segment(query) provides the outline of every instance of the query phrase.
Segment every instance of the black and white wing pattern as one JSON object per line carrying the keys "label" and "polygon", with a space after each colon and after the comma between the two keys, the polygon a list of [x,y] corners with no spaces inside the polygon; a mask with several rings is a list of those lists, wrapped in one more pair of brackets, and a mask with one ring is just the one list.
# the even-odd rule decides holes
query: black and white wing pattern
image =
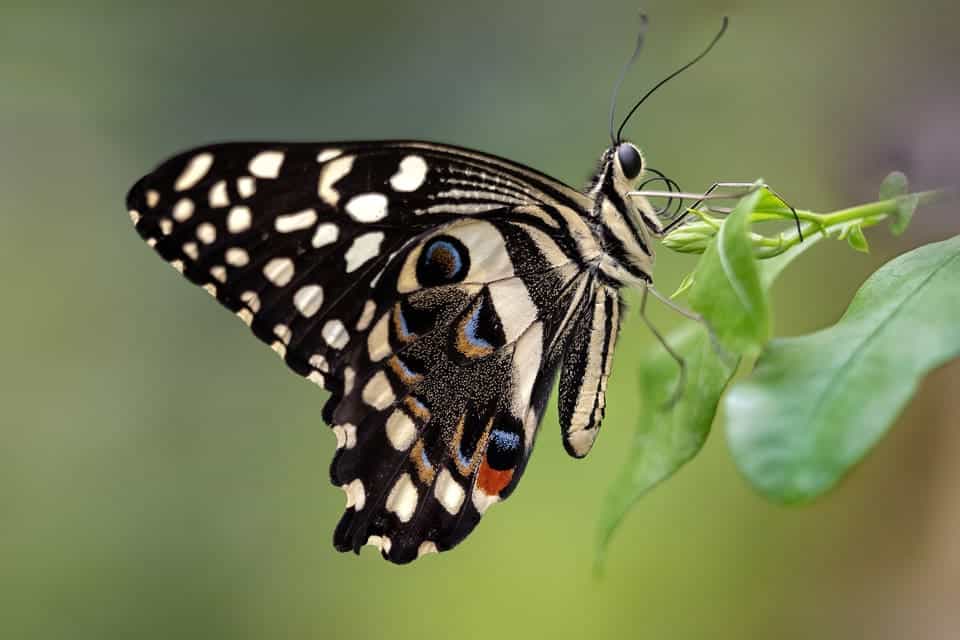
{"label": "black and white wing pattern", "polygon": [[565,447],[574,456],[586,455],[599,428],[621,306],[617,286],[598,276],[595,264],[602,250],[589,226],[590,201],[583,194],[532,170],[492,156],[453,147],[419,142],[327,143],[323,144],[232,143],[196,149],[168,161],[134,185],[126,202],[137,231],[166,261],[240,317],[297,372],[331,392],[322,415],[336,434],[337,450],[330,469],[332,482],[346,491],[347,507],[333,538],[341,552],[373,543],[391,561],[404,564],[426,553],[450,549],[470,533],[487,507],[511,494],[526,465],[556,374],[560,370],[560,411]]}

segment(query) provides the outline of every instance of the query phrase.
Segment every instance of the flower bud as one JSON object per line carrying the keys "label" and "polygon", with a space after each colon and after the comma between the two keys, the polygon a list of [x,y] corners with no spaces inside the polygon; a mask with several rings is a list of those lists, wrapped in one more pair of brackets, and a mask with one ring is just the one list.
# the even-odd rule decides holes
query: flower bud
{"label": "flower bud", "polygon": [[682,225],[664,237],[662,244],[672,250],[683,253],[692,253],[699,254],[704,252],[710,241],[717,233],[719,227],[706,221],[700,220]]}

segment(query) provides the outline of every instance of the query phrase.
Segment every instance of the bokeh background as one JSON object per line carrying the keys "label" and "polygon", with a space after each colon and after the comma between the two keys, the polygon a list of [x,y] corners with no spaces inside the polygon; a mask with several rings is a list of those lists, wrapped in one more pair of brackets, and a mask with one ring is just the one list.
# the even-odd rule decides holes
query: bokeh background
{"label": "bokeh background", "polygon": [[[422,638],[426,636],[593,638],[955,638],[960,636],[960,431],[960,364],[933,373],[889,437],[833,494],[808,507],[788,509],[765,504],[737,475],[718,427],[701,456],[638,505],[613,541],[605,577],[591,572],[598,506],[623,459],[636,414],[636,362],[653,345],[636,316],[628,317],[617,355],[604,434],[586,461],[564,455],[552,409],[524,482],[456,551],[397,568],[367,548],[360,558],[335,553],[329,542],[345,498],[326,478],[335,439],[319,418],[324,395],[292,374],[247,329],[153,255],[132,231],[122,200],[130,183],[183,147],[227,139],[425,138],[470,146],[511,157],[578,185],[586,179],[605,143],[609,91],[635,36],[637,4],[624,2],[311,2],[249,4],[81,2],[59,8],[0,3],[0,638]],[[728,13],[731,31],[712,55],[645,105],[627,130],[654,165],[693,190],[720,179],[766,179],[798,206],[827,210],[871,199],[888,170],[904,169],[919,188],[956,183],[960,154],[960,9],[954,2],[710,2],[651,0],[648,46],[625,84],[623,104],[702,48]],[[777,331],[795,335],[835,321],[865,276],[894,254],[960,232],[956,208],[923,209],[906,236],[893,240],[884,228],[871,229],[872,255],[857,255],[839,243],[823,243],[791,268],[776,289]],[[672,290],[693,262],[661,253],[657,274],[661,289]],[[664,327],[678,319],[659,312]]]}

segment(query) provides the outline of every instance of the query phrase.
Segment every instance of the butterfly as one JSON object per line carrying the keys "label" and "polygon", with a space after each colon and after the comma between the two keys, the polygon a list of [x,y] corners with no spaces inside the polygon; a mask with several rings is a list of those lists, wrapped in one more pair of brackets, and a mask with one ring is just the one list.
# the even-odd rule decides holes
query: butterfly
{"label": "butterfly", "polygon": [[322,414],[337,439],[329,478],[346,493],[346,509],[333,535],[336,550],[347,551],[374,544],[385,558],[398,564],[454,547],[472,531],[488,508],[512,494],[526,467],[555,380],[559,378],[559,416],[564,448],[577,459],[589,453],[604,418],[607,385],[624,308],[622,291],[626,286],[652,290],[653,240],[666,231],[660,214],[636,188],[650,180],[640,148],[611,134],[611,145],[602,152],[595,175],[583,192],[511,160],[450,145],[416,141],[304,143],[228,143],[197,148],[175,156],[138,181],[126,196],[129,213],[139,235],[168,263],[234,313],[295,372],[330,392]]}

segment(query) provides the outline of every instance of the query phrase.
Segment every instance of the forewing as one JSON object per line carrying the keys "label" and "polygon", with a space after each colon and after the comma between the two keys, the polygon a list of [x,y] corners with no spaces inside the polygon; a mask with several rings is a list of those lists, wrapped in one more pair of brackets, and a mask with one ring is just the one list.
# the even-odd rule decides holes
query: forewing
{"label": "forewing", "polygon": [[349,143],[320,144],[234,143],[199,148],[173,158],[139,181],[128,194],[127,205],[138,232],[160,255],[195,284],[201,285],[249,324],[258,337],[272,346],[294,370],[335,391],[324,375],[338,370],[339,357],[372,309],[352,292],[366,288],[386,263],[388,256],[429,230],[465,216],[491,215],[512,209],[583,206],[582,197],[573,190],[534,171],[491,156],[447,146],[416,142]]}

